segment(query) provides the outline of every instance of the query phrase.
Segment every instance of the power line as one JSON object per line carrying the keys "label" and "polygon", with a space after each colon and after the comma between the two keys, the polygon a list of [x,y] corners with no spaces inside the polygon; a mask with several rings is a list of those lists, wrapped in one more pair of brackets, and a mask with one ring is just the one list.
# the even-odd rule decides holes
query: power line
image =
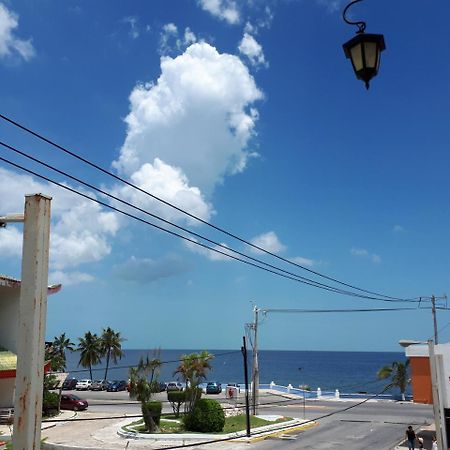
{"label": "power line", "polygon": [[[0,141],[0,145],[14,152],[75,181],[112,199],[128,206],[174,227],[226,250],[227,252],[231,251],[246,258],[300,279],[304,281],[308,284],[313,283],[315,287],[332,289],[344,295],[361,296],[361,294],[352,293],[349,291],[342,290],[291,272],[265,262],[257,258],[248,255],[218,242],[205,237],[199,234],[165,219],[155,214],[134,205],[112,194],[67,173],[30,155],[25,152],[5,143]],[[369,297],[365,296],[360,298],[376,299],[373,297]]]}
{"label": "power line", "polygon": [[[69,191],[117,212],[131,218],[151,226],[159,230],[180,238],[211,251],[218,253],[222,255],[287,279],[336,293],[372,300],[390,302],[418,302],[418,300],[410,299],[399,299],[397,300],[384,298],[372,297],[332,287],[324,284],[290,272],[234,250],[233,251],[247,258],[274,269],[273,270],[229,254],[218,249],[207,245],[155,224],[90,196],[70,187],[51,179],[32,170],[24,167],[5,158],[0,158],[0,160],[4,162],[47,181]],[[4,143],[0,143],[3,147],[20,151]],[[31,157],[29,158],[51,168],[51,166],[41,162],[35,158]],[[70,178],[78,180],[81,183],[87,185],[82,181],[77,179],[67,174]],[[214,242],[200,235],[203,240]],[[53,168],[54,171],[61,172],[59,169]],[[233,249],[226,246],[228,252]],[[133,205],[126,202],[129,206],[137,208]],[[94,189],[99,190],[98,188],[93,187]]]}
{"label": "power line", "polygon": [[351,284],[346,283],[334,278],[313,270],[295,262],[267,250],[230,232],[203,219],[145,190],[83,157],[23,125],[0,113],[0,118],[8,122],[18,128],[45,142],[71,156],[107,175],[160,202],[204,224],[241,242],[280,260],[288,264],[293,265],[315,275],[356,290],[388,299],[402,301],[406,299],[394,297],[363,289]]}
{"label": "power line", "polygon": [[407,307],[405,308],[378,308],[356,309],[295,309],[273,309],[271,308],[267,309],[261,308],[261,311],[263,314],[268,312],[273,313],[346,313],[369,312],[377,312],[394,311],[417,310],[418,308]]}

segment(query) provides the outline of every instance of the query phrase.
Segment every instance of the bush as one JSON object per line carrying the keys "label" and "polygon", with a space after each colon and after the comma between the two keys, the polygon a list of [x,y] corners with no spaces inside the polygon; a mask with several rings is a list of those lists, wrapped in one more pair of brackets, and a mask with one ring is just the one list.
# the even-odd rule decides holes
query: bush
{"label": "bush", "polygon": [[44,415],[47,415],[52,414],[58,411],[59,403],[59,396],[57,393],[48,391],[44,391],[43,396],[42,411]]}
{"label": "bush", "polygon": [[220,405],[216,400],[208,399],[199,399],[196,403],[192,412],[184,417],[184,423],[185,427],[188,431],[207,432],[221,432],[225,423],[225,415]]}
{"label": "bush", "polygon": [[162,403],[155,401],[150,401],[142,403],[142,411],[143,417],[147,430],[151,432],[155,431],[155,428],[159,426],[162,408]]}
{"label": "bush", "polygon": [[179,417],[180,408],[181,404],[185,402],[186,398],[186,392],[184,391],[168,391],[167,394],[168,400],[171,404],[174,413],[176,417]]}

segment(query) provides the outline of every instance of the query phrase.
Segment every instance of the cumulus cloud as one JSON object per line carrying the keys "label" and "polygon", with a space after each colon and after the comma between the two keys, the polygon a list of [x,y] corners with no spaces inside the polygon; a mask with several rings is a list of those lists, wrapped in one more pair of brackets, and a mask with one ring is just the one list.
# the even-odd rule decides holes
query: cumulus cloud
{"label": "cumulus cloud", "polygon": [[251,64],[256,67],[261,66],[268,67],[268,64],[265,58],[262,47],[250,33],[244,31],[244,35],[238,47],[240,53],[247,57]]}
{"label": "cumulus cloud", "polygon": [[153,164],[156,158],[171,166],[180,168],[190,185],[197,187],[208,196],[217,184],[222,182],[225,176],[241,172],[246,168],[248,160],[256,153],[248,149],[249,141],[255,134],[254,128],[258,116],[253,104],[263,97],[248,69],[237,56],[221,53],[204,41],[190,45],[184,53],[175,58],[161,57],[161,74],[156,83],[141,84],[135,87],[130,96],[130,112],[126,118],[128,127],[126,139],[121,149],[119,159],[112,164],[123,174],[131,176],[147,163]]}
{"label": "cumulus cloud", "polygon": [[238,8],[237,3],[233,0],[198,0],[198,3],[202,9],[208,12],[214,16],[230,24],[236,24],[240,22],[240,12]]}
{"label": "cumulus cloud", "polygon": [[[273,253],[279,253],[283,252],[286,248],[281,242],[278,237],[273,231],[269,231],[269,232],[261,234],[253,238],[250,242],[254,245]],[[264,253],[260,250],[256,249],[252,247],[251,250],[254,253],[259,254]]]}
{"label": "cumulus cloud", "polygon": [[4,4],[0,3],[0,58],[15,57],[28,61],[35,55],[35,51],[30,39],[26,40],[20,39],[15,35],[15,31],[18,26],[18,15],[12,11],[8,10]]}
{"label": "cumulus cloud", "polygon": [[[131,176],[131,182],[146,191],[178,207],[188,211],[192,214],[205,220],[209,220],[214,212],[212,206],[207,203],[199,189],[196,187],[189,186],[187,178],[180,169],[166,164],[157,157],[152,163],[145,163],[135,172]],[[113,189],[113,194],[120,198],[124,199],[136,206],[163,217],[167,220],[174,221],[181,221],[186,220],[191,225],[197,225],[199,222],[190,219],[184,214],[126,185],[118,186]]]}
{"label": "cumulus cloud", "polygon": [[[111,250],[109,239],[115,235],[119,227],[118,219],[115,213],[104,211],[100,205],[49,184],[35,181],[32,177],[9,171],[0,167],[0,191],[2,214],[22,212],[24,207],[24,197],[26,193],[40,192],[53,196],[52,207],[52,225],[50,245],[50,270],[61,270],[77,266],[81,264],[100,260],[109,254]],[[15,255],[20,257],[22,244],[22,232],[12,225],[7,228],[0,230],[0,256]]]}
{"label": "cumulus cloud", "polygon": [[359,257],[366,258],[370,260],[374,263],[377,264],[381,263],[381,257],[377,254],[371,254],[368,250],[361,248],[351,248],[350,253],[354,256]]}
{"label": "cumulus cloud", "polygon": [[122,264],[115,267],[114,272],[115,275],[127,281],[132,281],[140,283],[147,283],[155,281],[159,279],[171,277],[186,272],[190,269],[190,265],[185,261],[176,255],[167,255],[157,260],[148,258],[137,258],[133,256],[127,261]]}
{"label": "cumulus cloud", "polygon": [[312,259],[306,258],[299,256],[296,257],[290,258],[291,261],[302,266],[309,267],[313,267],[320,263]]}

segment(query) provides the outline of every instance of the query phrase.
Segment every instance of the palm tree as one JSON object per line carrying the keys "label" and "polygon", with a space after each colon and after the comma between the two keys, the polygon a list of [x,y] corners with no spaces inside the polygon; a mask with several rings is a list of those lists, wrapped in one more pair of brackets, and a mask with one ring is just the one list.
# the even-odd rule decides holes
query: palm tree
{"label": "palm tree", "polygon": [[103,332],[101,338],[102,356],[106,356],[106,365],[104,379],[106,382],[109,366],[110,360],[111,358],[116,365],[118,359],[120,360],[124,354],[121,347],[121,343],[125,340],[120,336],[120,332],[116,332],[109,327],[107,329],[103,329]]}
{"label": "palm tree", "polygon": [[74,351],[74,343],[70,341],[70,338],[66,338],[65,332],[58,337],[55,336],[52,344],[52,348],[55,355],[60,357],[61,365],[61,369],[65,371],[66,365],[66,350]]}
{"label": "palm tree", "polygon": [[212,367],[210,362],[214,357],[214,355],[206,351],[199,353],[194,353],[187,355],[183,355],[181,358],[181,362],[172,375],[180,374],[186,385],[186,390],[188,397],[185,405],[187,412],[191,412],[193,410],[195,403],[199,397],[198,388],[199,384],[207,377],[207,373]]}
{"label": "palm tree", "polygon": [[405,399],[405,392],[407,386],[411,381],[408,375],[409,359],[405,363],[396,361],[389,365],[383,366],[377,373],[377,379],[385,379],[390,378],[391,380],[389,384],[385,388],[386,390],[394,388],[399,388],[403,402]]}
{"label": "palm tree", "polygon": [[90,374],[90,378],[92,381],[92,366],[100,363],[103,350],[102,349],[101,341],[97,335],[98,334],[92,334],[90,331],[85,334],[83,338],[78,338],[79,340],[78,348],[77,350],[81,352],[80,355],[79,365],[83,367],[89,367]]}
{"label": "palm tree", "polygon": [[[147,404],[155,392],[159,392],[158,377],[160,367],[162,363],[160,359],[160,349],[154,351],[154,356],[151,360],[147,354],[146,360],[142,357],[141,357],[137,367],[130,368],[130,385],[129,393],[131,398],[135,398],[141,402],[141,410],[144,418],[144,422],[149,432],[154,432],[157,426],[153,416],[148,410]],[[150,380],[147,379],[150,374]]]}

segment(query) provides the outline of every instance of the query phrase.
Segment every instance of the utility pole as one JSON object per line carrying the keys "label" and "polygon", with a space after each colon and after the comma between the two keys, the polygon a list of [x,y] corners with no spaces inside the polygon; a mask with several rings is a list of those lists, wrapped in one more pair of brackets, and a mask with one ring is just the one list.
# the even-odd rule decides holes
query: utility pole
{"label": "utility pole", "polygon": [[260,310],[255,304],[253,309],[254,315],[254,321],[252,325],[252,328],[254,332],[252,353],[253,355],[252,378],[252,407],[253,415],[257,415],[258,411],[259,401],[259,376],[258,353],[257,339],[258,337],[258,315]]}
{"label": "utility pole", "polygon": [[249,402],[249,395],[248,376],[247,353],[247,349],[245,336],[243,336],[243,346],[241,347],[241,351],[243,356],[244,366],[245,391],[246,426],[247,437],[251,437],[250,419]]}
{"label": "utility pole", "polygon": [[19,311],[18,345],[14,409],[13,448],[17,450],[36,450],[40,449],[43,390],[45,333],[46,324],[50,222],[50,212],[51,198],[40,194],[25,196],[22,265],[22,274]]}
{"label": "utility pole", "polygon": [[432,308],[432,312],[434,328],[434,344],[437,345],[438,343],[438,331],[437,327],[436,308],[436,298],[433,294],[431,297]]}

